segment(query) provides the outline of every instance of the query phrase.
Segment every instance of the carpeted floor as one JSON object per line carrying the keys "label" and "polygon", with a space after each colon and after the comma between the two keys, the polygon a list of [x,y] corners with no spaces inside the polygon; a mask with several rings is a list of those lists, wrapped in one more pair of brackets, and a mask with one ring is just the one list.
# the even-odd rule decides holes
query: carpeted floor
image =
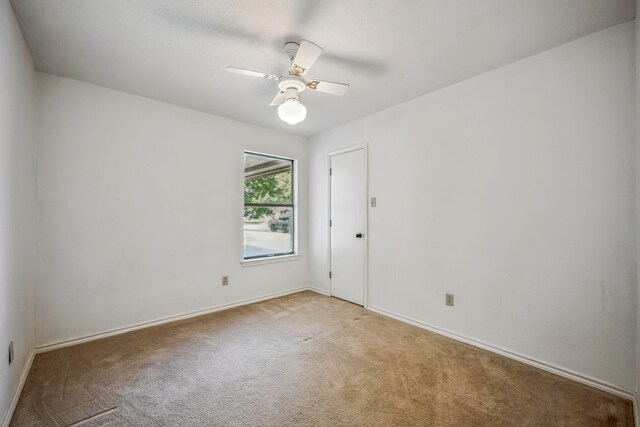
{"label": "carpeted floor", "polygon": [[37,355],[10,426],[335,426],[342,425],[375,426],[602,426],[633,426],[631,402],[477,348],[374,314],[350,303],[306,292],[170,324],[154,327]]}

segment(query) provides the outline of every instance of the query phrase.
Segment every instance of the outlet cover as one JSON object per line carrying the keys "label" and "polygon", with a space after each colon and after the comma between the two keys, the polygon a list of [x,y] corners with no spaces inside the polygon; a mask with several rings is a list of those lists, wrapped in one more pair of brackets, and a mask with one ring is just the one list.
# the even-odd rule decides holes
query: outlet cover
{"label": "outlet cover", "polygon": [[222,286],[227,286],[229,283],[229,276],[223,276],[222,279]]}
{"label": "outlet cover", "polygon": [[13,361],[14,359],[14,347],[13,342],[12,340],[9,344],[8,353],[8,359],[10,365]]}
{"label": "outlet cover", "polygon": [[454,306],[454,295],[448,293],[447,292],[445,301],[446,305],[450,306]]}

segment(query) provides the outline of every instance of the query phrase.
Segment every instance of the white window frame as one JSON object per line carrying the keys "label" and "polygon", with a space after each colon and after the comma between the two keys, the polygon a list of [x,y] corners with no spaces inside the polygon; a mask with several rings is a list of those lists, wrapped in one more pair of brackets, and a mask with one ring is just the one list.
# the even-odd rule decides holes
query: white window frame
{"label": "white window frame", "polygon": [[[299,178],[298,167],[298,159],[280,155],[261,152],[250,150],[243,150],[242,155],[242,179],[242,213],[240,221],[241,243],[241,265],[247,267],[298,260],[300,256],[298,251],[299,231],[298,183]],[[282,159],[288,161],[292,161],[292,165],[293,169],[292,173],[293,195],[292,193],[293,216],[293,230],[294,234],[293,239],[293,253],[289,254],[273,256],[268,256],[248,259],[244,259],[244,185],[245,181],[244,174],[245,154],[250,154]]]}

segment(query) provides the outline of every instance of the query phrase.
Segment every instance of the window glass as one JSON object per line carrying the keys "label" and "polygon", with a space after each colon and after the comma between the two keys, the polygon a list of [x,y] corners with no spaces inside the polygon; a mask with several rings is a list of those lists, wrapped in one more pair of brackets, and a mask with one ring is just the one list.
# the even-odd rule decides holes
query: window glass
{"label": "window glass", "polygon": [[290,254],[294,253],[294,215],[293,160],[245,152],[244,176],[244,259],[250,259]]}

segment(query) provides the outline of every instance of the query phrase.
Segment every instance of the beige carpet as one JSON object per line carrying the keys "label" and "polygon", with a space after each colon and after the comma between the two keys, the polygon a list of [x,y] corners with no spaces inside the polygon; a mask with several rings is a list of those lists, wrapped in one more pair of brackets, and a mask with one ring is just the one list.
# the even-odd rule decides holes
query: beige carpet
{"label": "beige carpet", "polygon": [[333,426],[342,425],[377,426],[571,426],[633,426],[631,402],[523,364],[372,313],[350,303],[306,292],[196,318],[134,332],[37,355],[11,426]]}

